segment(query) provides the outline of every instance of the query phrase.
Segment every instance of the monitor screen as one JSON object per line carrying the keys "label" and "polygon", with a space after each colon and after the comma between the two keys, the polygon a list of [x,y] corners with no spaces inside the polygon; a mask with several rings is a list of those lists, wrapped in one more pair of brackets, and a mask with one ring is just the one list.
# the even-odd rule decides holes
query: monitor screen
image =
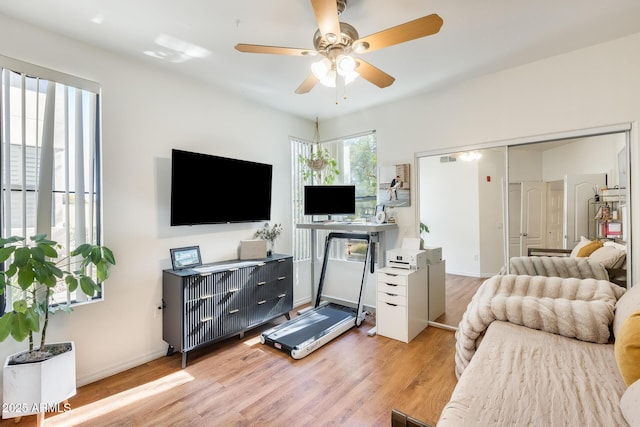
{"label": "monitor screen", "polygon": [[171,189],[171,226],[186,225],[264,221],[270,220],[272,188],[272,165],[261,163],[172,149]]}
{"label": "monitor screen", "polygon": [[317,186],[304,186],[304,215],[350,215],[355,214],[355,185],[319,185]]}

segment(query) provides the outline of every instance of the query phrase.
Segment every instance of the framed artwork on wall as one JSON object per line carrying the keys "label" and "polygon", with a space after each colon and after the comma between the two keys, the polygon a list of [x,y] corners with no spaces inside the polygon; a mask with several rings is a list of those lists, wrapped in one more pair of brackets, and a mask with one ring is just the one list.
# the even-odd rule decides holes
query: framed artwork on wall
{"label": "framed artwork on wall", "polygon": [[411,188],[411,183],[410,164],[398,164],[390,166],[384,166],[380,168],[378,199],[378,203],[388,206],[399,207],[407,207],[411,206],[411,198],[410,194]]}

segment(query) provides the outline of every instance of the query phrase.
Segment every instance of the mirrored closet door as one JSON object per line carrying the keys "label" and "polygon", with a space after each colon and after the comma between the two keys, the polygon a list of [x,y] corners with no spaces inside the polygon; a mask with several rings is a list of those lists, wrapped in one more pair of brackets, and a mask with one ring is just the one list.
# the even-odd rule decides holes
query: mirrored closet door
{"label": "mirrored closet door", "polygon": [[[515,256],[526,256],[531,248],[572,249],[583,239],[602,238],[628,246],[630,233],[626,218],[629,210],[624,196],[628,183],[628,131],[621,130],[599,135],[590,135],[537,141],[455,152],[418,154],[416,159],[418,180],[418,221],[428,225],[430,232],[422,234],[425,245],[441,247],[446,264],[446,312],[433,323],[456,328],[474,292],[486,278],[508,269],[508,260]],[[616,224],[611,225],[614,234],[606,234],[602,220],[597,218],[599,206],[609,205],[609,219],[616,217]],[[617,189],[622,195],[614,205],[602,193],[602,188]],[[631,266],[628,258],[625,265]]]}

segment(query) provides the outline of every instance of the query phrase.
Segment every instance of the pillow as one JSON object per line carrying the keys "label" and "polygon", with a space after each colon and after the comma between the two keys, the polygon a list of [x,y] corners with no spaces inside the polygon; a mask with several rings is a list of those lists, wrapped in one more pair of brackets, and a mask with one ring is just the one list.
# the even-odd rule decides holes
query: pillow
{"label": "pillow", "polygon": [[619,405],[624,418],[631,427],[635,427],[640,426],[640,379],[628,387],[622,396]]}
{"label": "pillow", "polygon": [[640,284],[633,286],[616,301],[613,325],[613,332],[615,337],[618,337],[618,332],[627,318],[634,312],[640,309]]}
{"label": "pillow", "polygon": [[624,263],[624,259],[626,256],[626,251],[622,251],[612,246],[603,246],[600,248],[596,249],[593,253],[588,256],[589,259],[600,263],[606,268],[618,268]]}
{"label": "pillow", "polygon": [[623,323],[616,337],[614,345],[614,352],[617,365],[623,379],[628,387],[640,378],[640,309],[631,314]]}
{"label": "pillow", "polygon": [[593,241],[584,246],[578,251],[576,256],[579,257],[587,257],[593,253],[596,250],[602,247],[603,247],[603,242],[599,241]]}
{"label": "pillow", "polygon": [[577,254],[580,249],[588,244],[592,242],[592,241],[581,235],[580,240],[580,241],[572,250],[570,257],[577,257]]}
{"label": "pillow", "polygon": [[626,252],[627,251],[627,247],[626,244],[621,244],[616,242],[610,241],[605,241],[604,244],[604,246],[608,246],[613,247],[619,250],[625,251]]}

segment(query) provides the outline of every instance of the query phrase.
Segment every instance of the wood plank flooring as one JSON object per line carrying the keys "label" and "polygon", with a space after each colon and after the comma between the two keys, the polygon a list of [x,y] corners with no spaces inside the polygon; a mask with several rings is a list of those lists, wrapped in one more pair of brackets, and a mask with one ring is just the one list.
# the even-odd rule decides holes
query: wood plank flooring
{"label": "wood plank flooring", "polygon": [[480,286],[487,278],[480,278],[449,274],[446,275],[445,290],[446,300],[445,313],[437,318],[435,321],[444,325],[457,327],[472,297]]}
{"label": "wood plank flooring", "polygon": [[[454,369],[455,337],[452,331],[429,327],[408,344],[380,336],[368,337],[367,332],[375,323],[374,315],[368,315],[361,327],[352,329],[302,360],[294,360],[288,355],[259,343],[259,333],[270,325],[247,332],[243,339],[235,337],[189,353],[188,367],[182,370],[180,353],[158,359],[113,376],[79,388],[76,396],[70,400],[71,412],[46,414],[45,426],[272,426],[391,426],[391,410],[396,409],[430,424],[435,425],[456,384]],[[437,320],[456,327],[472,295],[484,279],[447,275],[447,313]],[[17,427],[36,426],[36,416],[23,417]],[[16,426],[12,420],[0,420],[0,426]]]}

